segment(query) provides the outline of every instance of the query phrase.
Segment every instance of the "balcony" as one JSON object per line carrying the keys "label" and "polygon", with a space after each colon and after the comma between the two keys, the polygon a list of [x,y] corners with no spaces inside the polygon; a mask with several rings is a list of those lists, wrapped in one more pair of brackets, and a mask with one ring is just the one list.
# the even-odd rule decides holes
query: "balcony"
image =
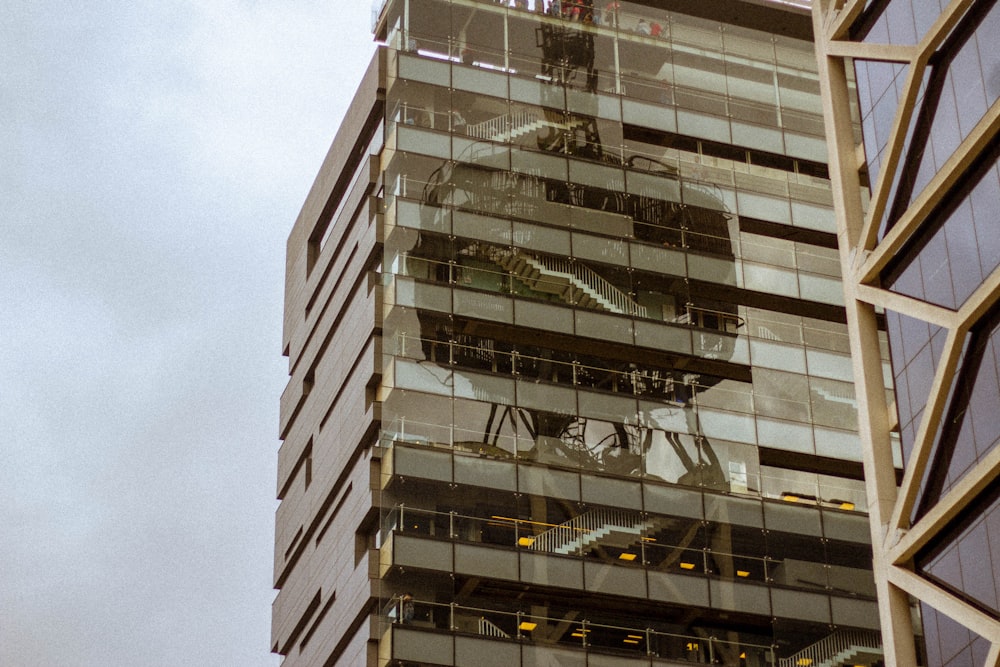
{"label": "balcony", "polygon": [[403,585],[402,572],[410,581],[418,571],[544,587],[552,587],[695,608],[740,611],[751,610],[764,617],[802,620],[819,624],[873,629],[879,627],[870,571],[826,561],[824,554],[809,554],[809,539],[793,548],[776,532],[769,547],[757,543],[757,553],[732,553],[753,531],[735,537],[734,529],[718,526],[704,536],[684,529],[697,523],[668,516],[595,507],[559,525],[504,516],[474,517],[452,512],[437,512],[401,506],[393,509],[385,518],[381,534],[380,578]]}
{"label": "balcony", "polygon": [[740,634],[732,631],[728,640],[708,635],[678,634],[649,627],[612,625],[589,622],[582,611],[569,610],[559,617],[416,600],[405,602],[394,598],[383,610],[382,618],[385,625],[380,648],[379,666],[418,662],[439,665],[477,665],[481,667],[550,664],[610,667],[631,667],[636,665],[671,666],[698,664],[720,664],[762,667],[776,664],[772,646],[730,639]]}

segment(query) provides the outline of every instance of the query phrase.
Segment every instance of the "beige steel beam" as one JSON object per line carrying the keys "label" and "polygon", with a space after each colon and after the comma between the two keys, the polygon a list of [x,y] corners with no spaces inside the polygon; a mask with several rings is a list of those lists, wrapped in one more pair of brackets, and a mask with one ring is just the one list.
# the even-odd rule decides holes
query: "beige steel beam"
{"label": "beige steel beam", "polygon": [[[881,271],[920,227],[931,212],[1000,131],[1000,103],[995,103],[969,135],[949,158],[887,234],[881,243],[871,249],[858,273],[858,282],[869,283],[876,281]],[[865,243],[871,243],[870,237],[877,232],[877,226],[872,218],[866,222]],[[883,173],[880,182],[888,175]]]}
{"label": "beige steel beam", "polygon": [[911,512],[916,500],[926,467],[933,449],[933,440],[946,407],[948,392],[962,353],[965,335],[952,328],[948,334],[935,375],[929,390],[929,398],[921,419],[909,460],[906,464],[904,476],[896,503],[892,511],[891,528],[893,533],[910,528],[909,521]]}
{"label": "beige steel beam", "polygon": [[984,459],[975,466],[922,518],[892,546],[888,560],[897,566],[903,566],[910,562],[919,550],[934,540],[941,531],[979,494],[996,481],[1000,473],[1000,448],[995,448]]}
{"label": "beige steel beam", "polygon": [[959,314],[954,311],[895,292],[859,283],[856,287],[856,295],[859,300],[889,310],[902,313],[938,326],[951,329],[960,325],[961,321]]}
{"label": "beige steel beam", "polygon": [[1000,641],[994,641],[989,652],[984,664],[984,667],[1000,667]]}
{"label": "beige steel beam", "polygon": [[[892,585],[888,576],[890,566],[885,557],[886,530],[897,492],[889,426],[891,422],[884,387],[876,314],[874,307],[860,299],[850,278],[854,273],[851,268],[865,218],[860,194],[861,189],[850,109],[850,94],[845,59],[826,51],[827,42],[822,38],[825,17],[821,9],[835,6],[828,2],[816,4],[813,17],[826,131],[829,146],[831,187],[838,231],[849,338],[852,350],[852,364],[857,390],[859,436],[865,445],[862,453],[869,507],[875,577],[886,664],[901,665],[917,665],[908,597],[901,589]],[[860,12],[860,0],[850,6]]]}
{"label": "beige steel beam", "polygon": [[[970,630],[990,641],[1000,638],[1000,622],[969,604],[944,591],[936,585],[912,571],[898,567],[890,569],[889,574],[893,584],[944,614],[957,621]],[[914,663],[894,663],[899,665],[904,664],[918,664]]]}

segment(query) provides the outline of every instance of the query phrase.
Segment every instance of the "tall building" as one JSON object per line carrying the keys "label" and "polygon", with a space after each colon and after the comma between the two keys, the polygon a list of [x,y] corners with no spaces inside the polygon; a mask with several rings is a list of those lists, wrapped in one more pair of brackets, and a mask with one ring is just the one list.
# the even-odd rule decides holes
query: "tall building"
{"label": "tall building", "polygon": [[377,19],[378,50],[289,238],[284,345],[292,377],[282,398],[272,647],[291,665],[690,665],[876,665],[881,657],[857,414],[811,19],[808,9],[757,0],[611,2],[596,8],[592,1],[387,0]]}
{"label": "tall building", "polygon": [[[892,0],[846,2],[821,0],[814,11],[831,149],[831,174],[837,209],[849,328],[855,360],[860,417],[873,526],[874,558],[888,662],[900,665],[971,666],[1000,664],[1000,449],[994,447],[1000,438],[1000,318],[1000,230],[998,226],[1000,97],[1000,7],[992,0],[965,2]],[[875,342],[883,316],[888,331],[896,399],[892,404],[884,392]],[[899,435],[905,467],[898,476],[890,440]],[[863,141],[850,128],[852,107],[863,128]]]}

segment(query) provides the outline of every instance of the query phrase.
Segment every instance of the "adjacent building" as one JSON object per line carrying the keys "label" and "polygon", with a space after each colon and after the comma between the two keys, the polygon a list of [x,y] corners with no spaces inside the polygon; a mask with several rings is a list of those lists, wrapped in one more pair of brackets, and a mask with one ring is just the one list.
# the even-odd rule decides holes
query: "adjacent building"
{"label": "adjacent building", "polygon": [[[858,383],[858,401],[873,526],[874,559],[888,664],[957,667],[1000,664],[1000,452],[1000,358],[998,354],[1000,277],[1000,179],[998,175],[1000,98],[1000,8],[995,1],[898,0],[843,2],[820,1],[815,8],[815,26],[831,150],[831,179],[837,207],[848,321]],[[895,400],[884,393],[877,339],[882,326],[888,329]],[[904,471],[898,475],[892,439],[901,439]],[[852,109],[863,125],[863,143],[851,127]]]}
{"label": "adjacent building", "polygon": [[[882,658],[854,380],[817,67],[809,8],[753,0],[612,2],[570,1],[387,0],[377,19],[379,47],[289,238],[284,339],[291,377],[282,399],[272,647],[290,665],[744,665],[876,665]],[[874,339],[863,361],[882,378],[883,344]]]}

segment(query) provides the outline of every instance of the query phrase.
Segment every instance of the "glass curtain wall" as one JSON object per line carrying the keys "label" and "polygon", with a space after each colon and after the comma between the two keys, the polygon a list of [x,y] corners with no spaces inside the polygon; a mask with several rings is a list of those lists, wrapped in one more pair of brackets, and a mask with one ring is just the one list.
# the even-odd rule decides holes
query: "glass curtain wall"
{"label": "glass curtain wall", "polygon": [[[830,623],[850,623],[845,599],[871,600],[862,535],[853,532],[841,549],[835,526],[849,524],[866,509],[862,482],[816,466],[782,466],[776,453],[857,463],[856,407],[846,337],[817,82],[811,44],[628,3],[395,0],[386,9],[388,60],[385,172],[382,445],[392,452],[383,490],[383,543],[404,533],[456,542],[482,542],[530,551],[543,534],[596,516],[608,530],[609,539],[551,546],[558,559],[596,559],[619,568],[661,567],[683,577],[735,582],[775,610],[745,642],[778,645],[786,657],[829,634]],[[431,606],[487,594],[426,573],[422,601]],[[717,497],[746,499],[758,519],[709,520],[702,509]],[[656,508],[651,499],[675,487],[694,490],[698,511]],[[778,522],[785,511],[802,532],[766,532],[764,515]],[[631,493],[636,517],[607,518],[617,499]],[[531,610],[541,617],[573,612],[542,597]],[[735,604],[707,595],[692,602],[708,607]],[[711,636],[711,613],[693,636]],[[618,628],[620,620],[611,609],[602,622]],[[543,579],[554,586],[562,575],[553,569]],[[402,593],[395,581],[384,597]]]}

